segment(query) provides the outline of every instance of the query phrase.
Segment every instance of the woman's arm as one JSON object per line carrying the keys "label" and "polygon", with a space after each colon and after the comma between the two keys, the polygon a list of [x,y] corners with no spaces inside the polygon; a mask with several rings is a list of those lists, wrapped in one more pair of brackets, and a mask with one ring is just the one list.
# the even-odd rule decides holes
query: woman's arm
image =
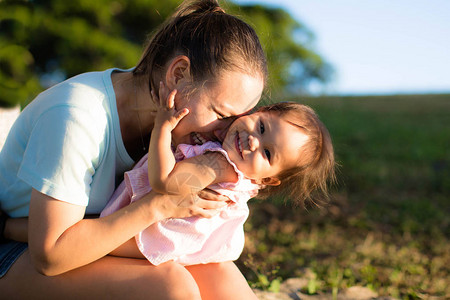
{"label": "woman's arm", "polygon": [[[7,218],[3,234],[6,239],[22,242],[28,242],[28,217],[24,217],[22,218]],[[228,197],[221,195],[214,191],[206,188],[199,192],[197,196],[202,199],[210,201],[215,201],[219,203],[228,201]],[[125,249],[120,246],[111,254],[118,256],[128,256],[122,252],[118,249]],[[84,218],[89,219],[98,218],[98,215],[85,215]],[[136,257],[136,255],[132,255],[131,257]],[[131,239],[134,243],[134,238]],[[125,242],[128,243],[129,241]]]}
{"label": "woman's arm", "polygon": [[210,201],[188,197],[179,205],[166,195],[159,194],[152,192],[143,197],[140,201],[135,202],[106,217],[97,219],[83,219],[85,207],[75,205],[52,198],[33,189],[30,206],[28,236],[31,260],[38,271],[48,276],[57,275],[90,263],[106,255],[127,241],[143,229],[156,222],[169,217],[185,217],[194,215],[210,217],[216,213],[215,209],[224,206],[223,202]]}
{"label": "woman's arm", "polygon": [[[3,234],[5,239],[11,240],[28,243],[28,217],[22,218],[8,218],[6,221],[5,228]],[[133,237],[108,254],[115,256],[134,258],[145,258],[142,254],[137,247],[136,242],[134,237]]]}

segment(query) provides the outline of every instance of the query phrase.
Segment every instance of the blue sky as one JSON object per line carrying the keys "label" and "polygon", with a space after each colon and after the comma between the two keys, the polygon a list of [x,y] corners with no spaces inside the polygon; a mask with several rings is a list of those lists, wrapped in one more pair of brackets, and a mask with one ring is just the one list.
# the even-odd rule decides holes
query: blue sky
{"label": "blue sky", "polygon": [[240,4],[264,4],[270,6],[285,8],[295,18],[308,27],[317,36],[312,47],[336,68],[334,79],[326,87],[316,87],[311,90],[315,93],[338,94],[388,94],[411,93],[450,93],[450,0],[280,0],[235,0]]}

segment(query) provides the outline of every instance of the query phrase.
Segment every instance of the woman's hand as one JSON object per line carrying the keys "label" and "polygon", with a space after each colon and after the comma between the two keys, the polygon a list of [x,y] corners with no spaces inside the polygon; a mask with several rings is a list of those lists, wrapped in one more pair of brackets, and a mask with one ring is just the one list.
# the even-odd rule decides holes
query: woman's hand
{"label": "woman's hand", "polygon": [[189,111],[186,107],[180,111],[176,111],[174,105],[174,101],[177,90],[174,90],[170,92],[161,80],[159,91],[159,98],[153,90],[151,92],[151,96],[157,108],[155,120],[155,128],[163,128],[171,132],[178,124],[189,112]]}
{"label": "woman's hand", "polygon": [[191,194],[186,196],[178,196],[158,194],[156,192],[152,191],[138,201],[152,201],[151,209],[157,219],[161,220],[169,218],[183,218],[195,216],[210,218],[217,214],[220,210],[222,208],[227,205],[228,198],[217,194],[213,191],[207,189],[200,192],[199,195],[195,194]]}
{"label": "woman's hand", "polygon": [[211,201],[225,202],[227,204],[231,203],[232,201],[227,197],[218,193],[215,191],[208,188],[206,188],[204,189],[198,193],[198,197],[204,200]]}

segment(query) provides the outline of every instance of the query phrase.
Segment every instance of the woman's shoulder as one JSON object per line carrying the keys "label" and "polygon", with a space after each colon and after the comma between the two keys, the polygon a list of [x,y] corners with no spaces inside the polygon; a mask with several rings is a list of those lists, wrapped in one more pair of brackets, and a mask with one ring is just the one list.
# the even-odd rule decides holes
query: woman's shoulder
{"label": "woman's shoulder", "polygon": [[76,102],[72,104],[80,104],[84,100],[88,101],[90,99],[88,97],[104,97],[108,93],[107,88],[110,84],[111,80],[108,82],[107,78],[110,77],[111,71],[107,70],[108,71],[96,72],[89,72],[80,74],[70,78],[64,81],[45,91],[43,94],[54,94],[61,95],[63,99],[69,100],[74,99]]}
{"label": "woman's shoulder", "polygon": [[60,99],[61,102],[67,102],[74,98],[75,100],[74,105],[82,103],[83,99],[91,103],[90,97],[114,97],[114,91],[112,85],[111,76],[112,72],[120,69],[113,69],[115,68],[102,71],[95,71],[78,74],[50,87],[39,94],[35,100],[39,100],[42,98],[50,98],[54,97]]}
{"label": "woman's shoulder", "polygon": [[32,111],[34,116],[38,116],[52,110],[63,110],[70,111],[75,113],[81,111],[89,112],[94,116],[99,116],[99,112],[105,113],[105,110],[109,112],[112,102],[109,98],[113,95],[112,85],[110,88],[107,82],[105,84],[105,78],[110,77],[111,70],[99,72],[90,72],[77,75],[61,82],[40,93],[23,111]]}

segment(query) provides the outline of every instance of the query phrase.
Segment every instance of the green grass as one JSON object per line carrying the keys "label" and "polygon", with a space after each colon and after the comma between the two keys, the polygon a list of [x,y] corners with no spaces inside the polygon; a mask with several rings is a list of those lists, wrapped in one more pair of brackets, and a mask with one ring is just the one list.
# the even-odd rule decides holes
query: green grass
{"label": "green grass", "polygon": [[450,130],[450,95],[412,95],[406,96],[343,97],[292,99],[313,107],[331,132],[338,163],[338,184],[333,190],[330,204],[322,209],[311,208],[307,211],[284,204],[282,199],[260,202],[252,200],[250,217],[245,226],[247,238],[246,246],[238,265],[253,285],[262,288],[272,288],[271,283],[292,277],[303,277],[310,281],[304,293],[332,292],[356,285],[369,287],[382,296],[391,296],[403,299],[422,299],[450,297]]}

